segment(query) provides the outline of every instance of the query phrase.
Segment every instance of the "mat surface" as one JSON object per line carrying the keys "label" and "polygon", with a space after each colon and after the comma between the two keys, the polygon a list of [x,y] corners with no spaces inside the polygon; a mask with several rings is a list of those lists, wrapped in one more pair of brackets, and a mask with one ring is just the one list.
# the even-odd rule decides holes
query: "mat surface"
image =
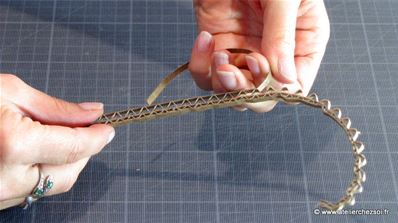
{"label": "mat surface", "polygon": [[[343,132],[331,121],[315,110],[301,106],[280,105],[268,114],[242,113],[227,109],[209,111],[118,128],[113,142],[100,154],[92,158],[73,189],[66,194],[42,199],[26,212],[17,208],[0,212],[0,222],[226,222],[230,223],[251,222],[396,222],[398,213],[398,67],[398,0],[327,0],[327,8],[330,16],[332,32],[326,55],[313,89],[320,97],[329,99],[352,119],[353,125],[364,133],[359,137],[365,143],[368,162],[366,167],[367,177],[363,194],[357,195],[357,204],[350,209],[388,209],[390,214],[381,216],[329,216],[313,214],[320,199],[336,200],[342,196],[352,176],[352,159],[351,150]],[[107,1],[103,0],[54,0],[42,1],[0,0],[0,73],[15,73],[31,85],[51,95],[75,102],[98,101],[105,103],[106,112],[142,104],[151,91],[166,74],[189,59],[191,47],[197,32],[190,0]],[[163,101],[210,93],[198,90],[188,74],[176,80],[158,100]]]}

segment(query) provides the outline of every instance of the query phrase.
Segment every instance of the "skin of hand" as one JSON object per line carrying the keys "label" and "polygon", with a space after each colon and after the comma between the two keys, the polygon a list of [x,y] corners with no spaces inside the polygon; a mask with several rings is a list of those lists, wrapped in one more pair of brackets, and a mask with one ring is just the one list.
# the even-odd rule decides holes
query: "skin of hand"
{"label": "skin of hand", "polygon": [[72,187],[91,156],[97,153],[114,138],[115,132],[111,126],[105,125],[89,125],[103,113],[103,105],[99,103],[87,103],[75,104],[51,97],[31,87],[14,75],[6,74],[0,74],[0,180],[0,210],[17,205],[23,202],[25,197],[31,194],[39,179],[39,167],[44,176],[51,175],[54,181],[54,186],[46,195],[53,195],[69,191]]}
{"label": "skin of hand", "polygon": [[[189,68],[195,81],[200,88],[220,92],[249,89],[259,86],[270,72],[279,84],[298,84],[306,96],[309,92],[315,79],[330,36],[330,24],[323,0],[194,0],[194,4],[198,26],[200,32],[194,44]],[[258,112],[270,111],[275,104],[270,106],[269,103],[258,103],[244,106]],[[245,48],[255,52],[249,55],[230,55],[226,48]]]}

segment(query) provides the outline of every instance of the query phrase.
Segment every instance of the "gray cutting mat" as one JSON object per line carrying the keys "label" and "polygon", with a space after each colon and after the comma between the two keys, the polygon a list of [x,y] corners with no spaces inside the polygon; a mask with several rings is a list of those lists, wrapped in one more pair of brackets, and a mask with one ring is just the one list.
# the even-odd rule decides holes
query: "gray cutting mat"
{"label": "gray cutting mat", "polygon": [[[398,89],[398,0],[327,0],[332,27],[331,40],[314,88],[322,98],[330,98],[333,105],[342,107],[343,113],[352,118],[353,125],[363,132],[360,138],[366,145],[368,179],[364,193],[359,195],[354,209],[389,209],[390,214],[383,216],[318,216],[312,213],[320,199],[336,200],[342,195],[352,176],[352,156],[342,131],[319,112],[303,106],[291,106],[279,105],[273,112],[266,114],[240,113],[228,109],[218,110],[165,119],[119,128],[115,139],[102,153],[92,159],[81,175],[75,187],[69,193],[40,200],[28,212],[16,208],[0,212],[0,222],[270,222],[396,222],[398,218]],[[14,73],[33,86],[51,95],[75,102],[100,101],[105,103],[107,112],[141,104],[164,75],[188,59],[196,30],[195,21],[190,0],[105,1],[93,0],[56,0],[40,1],[0,0],[0,72]],[[197,89],[187,74],[175,81],[159,100],[164,101],[207,93]]]}

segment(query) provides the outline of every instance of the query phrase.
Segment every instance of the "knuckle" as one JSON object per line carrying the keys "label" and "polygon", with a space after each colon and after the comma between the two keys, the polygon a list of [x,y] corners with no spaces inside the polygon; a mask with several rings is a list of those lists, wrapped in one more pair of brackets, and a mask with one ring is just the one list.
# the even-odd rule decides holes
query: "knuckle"
{"label": "knuckle", "polygon": [[81,151],[82,149],[80,145],[79,141],[76,136],[76,140],[71,140],[70,145],[70,149],[69,153],[66,158],[66,163],[68,164],[73,163],[79,160],[80,155],[82,151]]}
{"label": "knuckle", "polygon": [[276,35],[272,41],[272,44],[277,47],[281,49],[294,49],[294,44],[295,46],[294,39],[291,39],[287,38],[285,34],[278,34],[280,35]]}
{"label": "knuckle", "polygon": [[266,41],[267,47],[272,49],[277,52],[284,53],[291,51],[293,51],[295,48],[295,42],[294,38],[290,38],[284,33],[287,31],[281,31],[276,33],[275,33],[272,38],[268,41]]}
{"label": "knuckle", "polygon": [[56,97],[51,97],[52,103],[54,106],[54,110],[60,113],[68,113],[68,106],[66,102],[60,99],[54,98]]}
{"label": "knuckle", "polygon": [[[0,121],[3,123],[0,127],[0,161],[3,163],[10,161],[12,162],[15,157],[18,157],[21,152],[22,147],[21,144],[24,140],[19,139],[23,133],[19,133],[19,127],[15,125],[15,121],[21,117],[16,116],[13,112],[7,109],[1,109],[1,117]],[[7,120],[8,119],[13,119],[13,121]]]}

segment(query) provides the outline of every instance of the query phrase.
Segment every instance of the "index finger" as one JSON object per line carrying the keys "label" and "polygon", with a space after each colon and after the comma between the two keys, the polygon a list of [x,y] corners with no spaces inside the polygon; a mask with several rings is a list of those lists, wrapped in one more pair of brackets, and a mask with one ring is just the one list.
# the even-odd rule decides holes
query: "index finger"
{"label": "index finger", "polygon": [[209,32],[202,31],[198,36],[195,42],[194,46],[192,50],[191,59],[189,65],[189,69],[191,73],[193,78],[199,87],[205,90],[211,90],[211,77],[209,71],[210,66],[211,62],[211,55],[214,50],[214,45],[215,45],[213,37]]}

